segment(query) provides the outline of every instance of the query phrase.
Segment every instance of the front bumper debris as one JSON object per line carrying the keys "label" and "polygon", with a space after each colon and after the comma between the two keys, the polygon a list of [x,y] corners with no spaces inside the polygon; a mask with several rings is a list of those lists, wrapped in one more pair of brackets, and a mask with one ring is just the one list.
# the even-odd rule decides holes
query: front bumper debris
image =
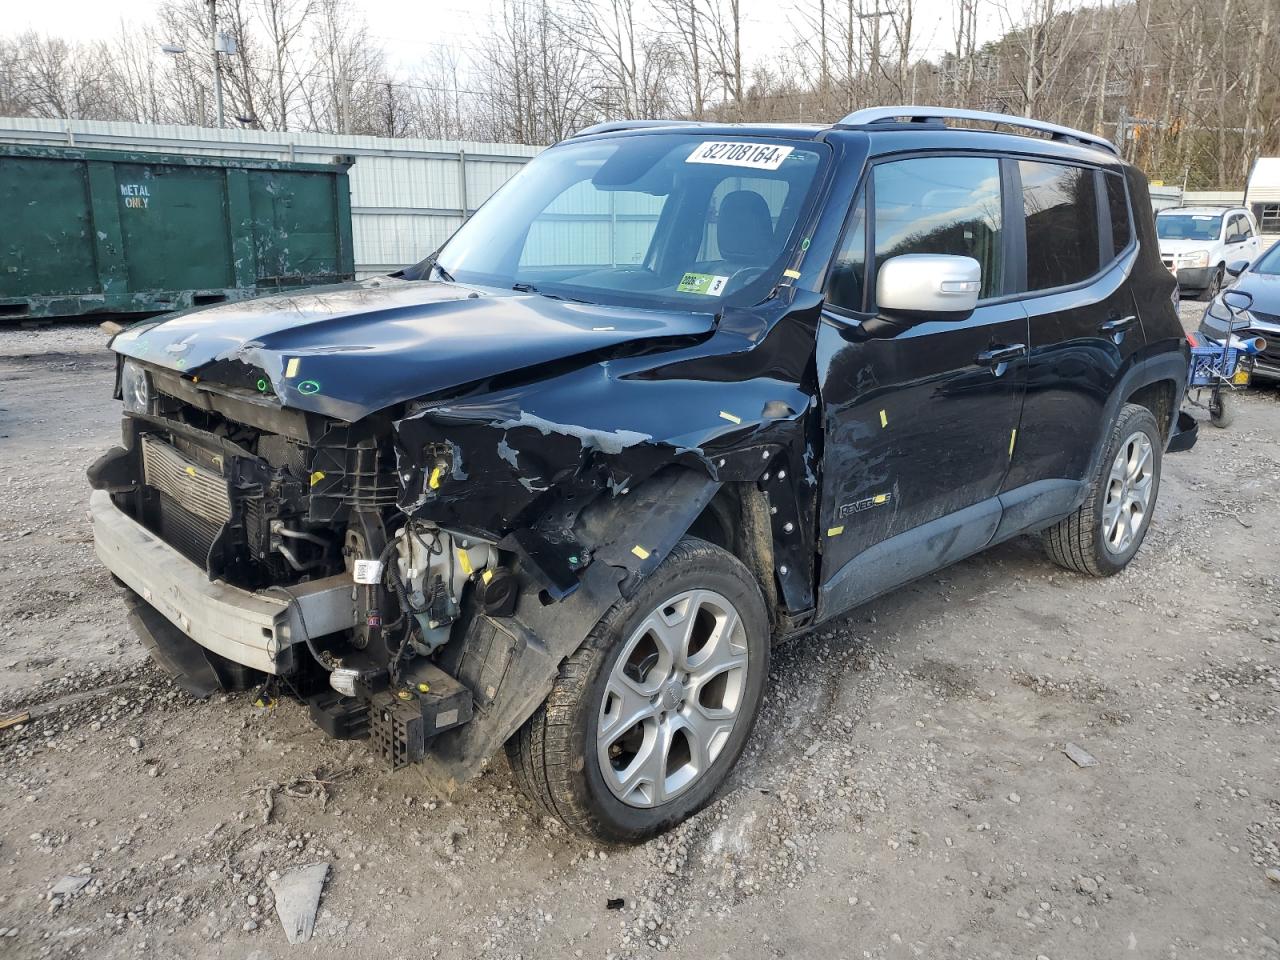
{"label": "front bumper debris", "polygon": [[353,583],[348,573],[266,592],[252,592],[209,579],[205,571],[118,508],[105,490],[95,490],[89,498],[96,552],[112,574],[201,647],[235,663],[270,674],[290,673],[294,664],[294,645],[352,627],[357,623]]}

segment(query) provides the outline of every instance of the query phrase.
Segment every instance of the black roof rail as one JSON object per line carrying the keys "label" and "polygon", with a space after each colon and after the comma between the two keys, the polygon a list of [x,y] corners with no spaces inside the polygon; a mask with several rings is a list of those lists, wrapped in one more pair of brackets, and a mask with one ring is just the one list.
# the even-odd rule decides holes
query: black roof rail
{"label": "black roof rail", "polygon": [[858,110],[844,117],[835,127],[843,129],[872,127],[878,124],[906,121],[912,123],[940,123],[946,120],[963,120],[996,124],[1047,134],[1052,139],[1072,142],[1091,147],[1103,149],[1117,156],[1121,154],[1112,142],[1102,137],[1064,126],[1006,114],[957,108],[922,106],[888,106]]}
{"label": "black roof rail", "polygon": [[606,121],[589,126],[572,134],[571,138],[588,136],[605,133],[655,127],[700,126],[700,121],[671,119],[633,119],[627,120]]}

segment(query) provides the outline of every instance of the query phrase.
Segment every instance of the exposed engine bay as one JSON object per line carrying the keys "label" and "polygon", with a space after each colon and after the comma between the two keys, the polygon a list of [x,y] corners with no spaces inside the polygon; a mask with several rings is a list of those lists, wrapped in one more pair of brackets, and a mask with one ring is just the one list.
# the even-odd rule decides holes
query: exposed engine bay
{"label": "exposed engine bay", "polygon": [[[195,693],[238,688],[296,695],[307,702],[313,717],[331,736],[368,738],[393,767],[425,758],[447,784],[471,777],[540,702],[556,669],[618,597],[654,568],[692,523],[717,526],[754,562],[779,611],[779,632],[802,627],[813,609],[811,520],[815,487],[810,441],[812,394],[801,386],[817,302],[780,309],[758,340],[734,338],[732,318],[722,321],[721,358],[708,358],[703,320],[685,315],[664,326],[621,309],[597,307],[558,330],[566,349],[581,350],[578,337],[615,338],[612,347],[526,372],[494,376],[383,406],[388,379],[331,378],[335,349],[272,351],[259,337],[213,357],[188,352],[215,338],[184,335],[182,319],[131,328],[112,344],[121,357],[118,392],[125,402],[124,442],[90,470],[91,481],[124,516],[202,571],[209,583],[244,592],[239,602],[280,604],[253,656],[200,636],[189,586],[167,612],[145,576],[129,586],[134,625],[155,656]],[[753,370],[749,357],[761,346],[785,353],[793,342],[797,369]],[[502,298],[503,317],[521,309],[544,311],[544,300]],[[446,284],[412,284],[416,294],[438,299],[450,290]],[[484,302],[455,293],[449,309],[484,310]],[[644,339],[645,346],[615,343],[620,331]],[[109,535],[94,522],[101,555]]]}

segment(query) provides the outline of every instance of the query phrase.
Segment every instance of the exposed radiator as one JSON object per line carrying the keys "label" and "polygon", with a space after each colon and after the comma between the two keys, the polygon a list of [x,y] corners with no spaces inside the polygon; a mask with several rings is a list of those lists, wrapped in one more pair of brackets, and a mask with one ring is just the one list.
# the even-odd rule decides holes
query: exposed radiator
{"label": "exposed radiator", "polygon": [[227,482],[223,477],[185,457],[171,446],[149,435],[144,435],[141,439],[144,482],[164,495],[190,514],[221,526],[230,520],[232,512]]}

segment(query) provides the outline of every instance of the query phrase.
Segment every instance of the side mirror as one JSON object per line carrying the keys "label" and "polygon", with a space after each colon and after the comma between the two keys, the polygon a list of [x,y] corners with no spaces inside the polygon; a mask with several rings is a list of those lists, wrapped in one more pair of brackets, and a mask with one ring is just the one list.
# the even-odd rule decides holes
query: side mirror
{"label": "side mirror", "polygon": [[1233,277],[1238,277],[1247,270],[1250,264],[1248,260],[1237,260],[1226,265],[1226,272]]}
{"label": "side mirror", "polygon": [[879,268],[876,286],[877,308],[887,313],[918,315],[920,319],[964,319],[975,310],[981,286],[981,267],[977,260],[964,256],[936,254],[904,254],[887,259]]}
{"label": "side mirror", "polygon": [[1254,298],[1252,294],[1248,292],[1234,289],[1230,289],[1223,292],[1221,296],[1222,301],[1231,311],[1236,312],[1248,310],[1252,305]]}

